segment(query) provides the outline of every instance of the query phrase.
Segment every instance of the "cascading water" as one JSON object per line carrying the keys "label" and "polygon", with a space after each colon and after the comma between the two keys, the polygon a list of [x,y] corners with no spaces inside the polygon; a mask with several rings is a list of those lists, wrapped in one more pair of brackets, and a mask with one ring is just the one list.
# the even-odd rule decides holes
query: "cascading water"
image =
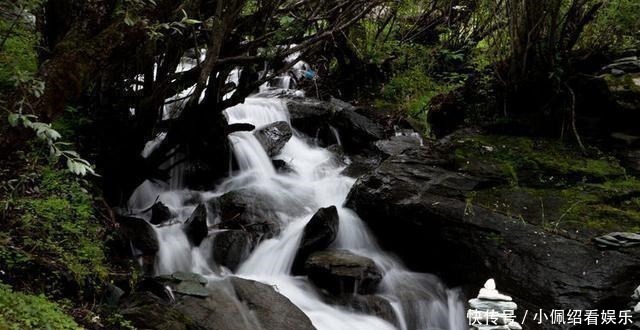
{"label": "cascading water", "polygon": [[[415,330],[432,329],[467,329],[464,307],[456,292],[446,289],[435,276],[410,272],[396,259],[382,250],[357,214],[351,210],[342,206],[355,179],[340,174],[345,167],[328,150],[311,145],[296,131],[277,157],[287,161],[292,171],[283,174],[276,171],[269,156],[255,136],[249,132],[238,132],[230,135],[229,140],[239,168],[215,191],[199,193],[199,201],[214,198],[233,190],[246,189],[268,196],[282,229],[279,235],[261,242],[234,274],[213,264],[210,257],[211,245],[206,241],[199,247],[192,247],[182,230],[182,223],[194,209],[193,200],[194,192],[174,191],[161,185],[146,182],[130,199],[130,209],[144,210],[159,199],[177,213],[175,223],[156,228],[160,243],[160,249],[156,258],[155,274],[170,274],[177,271],[195,272],[204,275],[212,282],[233,275],[276,286],[279,292],[287,297],[305,313],[318,330],[389,329]],[[377,294],[390,302],[398,321],[396,326],[374,316],[354,312],[345,308],[324,303],[320,294],[305,278],[292,276],[290,272],[303,234],[304,227],[318,209],[335,205],[339,215],[339,233],[331,248],[346,250],[372,259],[385,274]],[[277,121],[290,121],[285,102],[277,98],[249,97],[245,103],[226,110],[225,114],[229,123],[250,123],[258,128]],[[214,225],[217,219],[208,219],[209,225]]]}

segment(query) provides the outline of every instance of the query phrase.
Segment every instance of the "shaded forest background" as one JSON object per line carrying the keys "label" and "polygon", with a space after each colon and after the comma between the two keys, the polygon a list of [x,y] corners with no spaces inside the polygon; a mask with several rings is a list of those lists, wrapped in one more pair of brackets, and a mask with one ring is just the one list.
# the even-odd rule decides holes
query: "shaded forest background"
{"label": "shaded forest background", "polygon": [[[602,68],[614,61],[637,56],[640,45],[640,3],[634,0],[418,0],[396,1],[372,0],[229,0],[88,0],[0,0],[0,229],[0,307],[13,306],[0,309],[0,329],[37,329],[47,323],[55,328],[126,329],[130,327],[108,304],[113,282],[124,288],[134,288],[138,275],[110,208],[125,202],[131,191],[147,178],[166,178],[168,169],[159,167],[178,152],[188,161],[187,186],[205,190],[226,174],[229,156],[226,136],[229,132],[221,111],[242,101],[264,83],[291,69],[297,58],[308,61],[319,79],[298,83],[311,96],[325,99],[332,96],[386,115],[391,126],[403,121],[428,137],[441,137],[462,126],[479,125],[503,133],[553,138],[586,153],[613,133],[634,136],[640,117],[638,104],[626,95],[640,90],[622,64],[605,72]],[[145,159],[139,151],[160,132],[167,132],[167,142]],[[175,73],[184,55],[202,59],[192,70]],[[241,73],[237,84],[227,82],[228,75],[238,67]],[[169,119],[161,114],[168,100],[174,106]],[[179,93],[195,85],[190,94]]]}

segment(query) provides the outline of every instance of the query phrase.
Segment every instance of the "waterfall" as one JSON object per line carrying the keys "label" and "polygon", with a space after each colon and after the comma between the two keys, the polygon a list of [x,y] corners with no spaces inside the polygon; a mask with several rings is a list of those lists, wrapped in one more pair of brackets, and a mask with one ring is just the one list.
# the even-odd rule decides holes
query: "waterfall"
{"label": "waterfall", "polygon": [[[466,329],[465,308],[457,292],[446,288],[435,276],[411,272],[398,259],[382,250],[377,244],[375,238],[357,214],[343,205],[355,180],[341,174],[344,167],[328,150],[309,144],[304,136],[295,132],[277,157],[286,160],[293,171],[280,174],[252,132],[237,132],[230,135],[229,139],[239,170],[234,173],[214,191],[200,193],[200,200],[220,196],[231,190],[248,189],[269,197],[282,230],[277,236],[261,242],[233,275],[273,285],[303,311],[318,330],[383,330],[390,329],[413,330],[440,329],[457,330]],[[337,207],[339,216],[339,232],[331,247],[349,251],[371,259],[385,274],[376,294],[389,301],[397,317],[398,325],[393,325],[377,317],[359,313],[324,302],[319,292],[303,277],[291,276],[291,270],[305,226],[318,209],[332,205]],[[207,240],[199,247],[191,247],[179,224],[156,228],[161,246],[156,259],[155,270],[157,274],[166,274],[178,271],[198,272],[213,280],[223,278],[231,274],[218,271],[210,256],[211,246]],[[279,98],[248,97],[245,102],[224,111],[229,123],[250,123],[258,128],[277,121],[290,122],[286,104]],[[132,196],[131,202],[138,208],[146,207],[158,198],[173,210],[177,210],[183,222],[194,207],[187,198],[175,198],[180,192],[164,190],[152,184],[146,184],[139,192],[148,197]],[[339,142],[338,131],[332,130]]]}

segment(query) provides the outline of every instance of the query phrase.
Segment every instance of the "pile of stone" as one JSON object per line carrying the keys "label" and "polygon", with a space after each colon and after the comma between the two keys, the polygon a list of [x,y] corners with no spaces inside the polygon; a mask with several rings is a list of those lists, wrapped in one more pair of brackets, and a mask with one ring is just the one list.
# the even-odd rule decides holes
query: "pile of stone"
{"label": "pile of stone", "polygon": [[515,313],[517,305],[510,296],[501,293],[496,289],[496,285],[494,279],[489,279],[484,285],[476,298],[469,300],[469,309],[467,312],[467,317],[472,330],[521,330],[522,326],[515,321]]}

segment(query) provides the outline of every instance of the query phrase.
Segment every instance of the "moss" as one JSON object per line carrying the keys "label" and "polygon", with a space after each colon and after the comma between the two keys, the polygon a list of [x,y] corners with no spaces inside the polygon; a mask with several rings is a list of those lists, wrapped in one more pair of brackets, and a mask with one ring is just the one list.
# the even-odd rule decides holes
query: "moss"
{"label": "moss", "polygon": [[[560,184],[582,181],[591,182],[603,182],[607,180],[625,175],[624,169],[618,164],[617,160],[600,155],[596,157],[585,157],[575,148],[564,145],[556,141],[540,139],[535,140],[525,137],[503,136],[478,136],[464,139],[457,148],[455,154],[457,164],[464,170],[479,161],[490,162],[500,168],[503,175],[513,183],[518,184],[522,181],[529,181],[524,184],[537,184],[548,185],[549,183]],[[534,179],[538,182],[530,182]]]}
{"label": "moss", "polygon": [[83,286],[88,281],[103,280],[108,272],[102,240],[102,226],[95,218],[93,208],[93,200],[79,179],[63,171],[47,166],[37,169],[42,172],[35,180],[37,193],[25,195],[3,200],[4,204],[9,206],[9,223],[2,223],[5,239],[0,241],[0,264],[12,272],[28,267],[30,263],[47,264],[60,276],[66,277],[70,276],[78,285]]}
{"label": "moss", "polygon": [[474,193],[474,204],[541,226],[546,229],[554,231],[566,232],[578,236],[587,237],[615,231],[623,231],[640,232],[640,181],[634,178],[623,178],[616,180],[612,180],[599,184],[579,183],[569,187],[554,187],[540,188],[503,186],[479,191]]}
{"label": "moss", "polygon": [[0,329],[13,330],[48,329],[64,330],[81,329],[72,318],[65,314],[57,304],[50,301],[44,296],[38,296],[15,292],[8,286],[0,283]]}
{"label": "moss", "polygon": [[[37,55],[35,49],[38,39],[37,34],[22,27],[18,26],[12,36],[8,38],[4,45],[4,49],[0,49],[0,90],[13,86],[12,78],[19,72],[34,73],[37,68]],[[0,19],[0,32],[5,31],[9,28],[9,22]]]}
{"label": "moss", "polygon": [[627,74],[619,76],[608,74],[602,75],[609,86],[609,88],[614,92],[620,92],[629,91],[631,92],[640,93],[640,87],[633,80],[640,78],[640,74]]}

